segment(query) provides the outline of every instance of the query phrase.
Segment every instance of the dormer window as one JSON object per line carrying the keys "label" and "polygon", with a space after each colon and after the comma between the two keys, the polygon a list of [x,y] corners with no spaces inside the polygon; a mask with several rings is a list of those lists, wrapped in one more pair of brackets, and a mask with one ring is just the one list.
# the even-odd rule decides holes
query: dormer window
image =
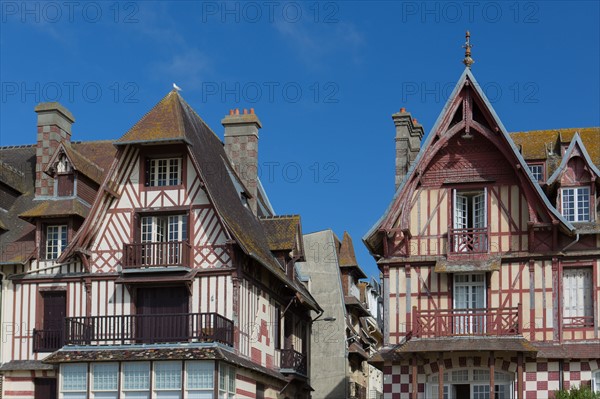
{"label": "dormer window", "polygon": [[561,188],[561,204],[562,214],[569,222],[586,222],[590,221],[590,187],[575,187],[571,188]]}
{"label": "dormer window", "polygon": [[65,154],[62,154],[59,159],[59,160],[56,165],[56,169],[58,174],[62,174],[71,173],[72,169],[69,161]]}
{"label": "dormer window", "polygon": [[530,164],[528,165],[531,172],[533,176],[536,181],[540,182],[544,181],[544,165],[540,163],[541,164]]}
{"label": "dormer window", "polygon": [[182,184],[182,158],[155,158],[153,159],[148,159],[146,166],[147,167],[146,174],[146,186],[151,187],[174,186]]}

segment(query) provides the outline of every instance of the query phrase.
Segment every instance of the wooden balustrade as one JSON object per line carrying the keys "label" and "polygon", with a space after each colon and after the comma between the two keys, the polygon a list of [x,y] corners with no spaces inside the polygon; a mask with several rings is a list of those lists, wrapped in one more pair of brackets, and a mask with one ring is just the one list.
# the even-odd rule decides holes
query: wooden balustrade
{"label": "wooden balustrade", "polygon": [[488,227],[484,228],[465,228],[457,229],[451,228],[448,233],[449,243],[448,252],[453,253],[485,253],[488,249]]}
{"label": "wooden balustrade", "polygon": [[420,338],[430,338],[456,336],[508,336],[521,334],[521,319],[522,311],[520,303],[518,307],[478,309],[456,309],[422,310],[413,309],[412,316],[412,336]]}
{"label": "wooden balustrade", "polygon": [[150,314],[77,317],[66,317],[65,345],[116,345],[162,343],[199,342],[219,342],[233,347],[233,322],[217,313],[186,313],[182,314]]}
{"label": "wooden balustrade", "polygon": [[147,267],[162,267],[175,266],[190,267],[190,255],[191,247],[188,241],[169,241],[167,242],[154,242],[142,243],[124,244],[122,264],[124,269],[131,269]]}
{"label": "wooden balustrade", "polygon": [[293,345],[291,349],[280,349],[281,355],[281,372],[284,373],[288,370],[291,370],[296,373],[306,376],[308,375],[307,364],[307,360],[305,355],[301,353],[294,350]]}

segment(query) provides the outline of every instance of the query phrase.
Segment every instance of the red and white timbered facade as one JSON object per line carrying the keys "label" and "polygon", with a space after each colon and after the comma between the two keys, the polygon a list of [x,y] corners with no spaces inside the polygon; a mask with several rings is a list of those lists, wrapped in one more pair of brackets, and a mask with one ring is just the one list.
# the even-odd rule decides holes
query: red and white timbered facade
{"label": "red and white timbered facade", "polygon": [[[308,363],[309,355],[310,311],[321,309],[295,275],[294,262],[303,258],[300,226],[291,237],[272,236],[266,226],[277,218],[269,207],[248,207],[247,202],[265,194],[248,188],[250,184],[237,176],[235,154],[227,153],[219,139],[174,90],[153,108],[127,134],[107,147],[92,141],[83,152],[64,151],[71,165],[92,165],[101,172],[94,189],[97,194],[92,203],[69,197],[84,204],[58,211],[49,220],[45,210],[63,207],[64,197],[35,195],[21,210],[20,237],[34,237],[35,250],[14,261],[3,254],[2,333],[2,398],[300,398],[309,396]],[[236,140],[248,125],[261,125],[253,113],[240,122],[232,112],[230,124],[236,124]],[[56,138],[55,152],[61,151],[61,145],[70,146],[70,135]],[[102,167],[91,160],[95,151],[106,151]]]}
{"label": "red and white timbered facade", "polygon": [[[385,347],[373,361],[384,369],[384,394],[386,398],[503,398],[552,398],[555,390],[585,383],[600,391],[600,244],[598,204],[599,159],[592,160],[580,136],[576,132],[559,158],[524,159],[532,144],[524,133],[512,140],[467,67],[439,118],[401,182],[387,211],[364,238],[366,245],[375,256],[383,276],[385,317],[384,327]],[[411,116],[403,110],[393,116],[396,123],[404,118],[414,128]],[[535,165],[543,165],[542,170],[554,170],[554,176],[539,178]],[[588,144],[596,146],[600,139],[600,129],[594,128]],[[403,130],[398,128],[397,142],[402,141]]]}

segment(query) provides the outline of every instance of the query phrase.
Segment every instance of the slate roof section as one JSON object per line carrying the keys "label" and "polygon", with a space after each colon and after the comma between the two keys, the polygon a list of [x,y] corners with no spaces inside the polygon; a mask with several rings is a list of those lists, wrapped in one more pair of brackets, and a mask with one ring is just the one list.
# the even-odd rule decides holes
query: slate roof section
{"label": "slate roof section", "polygon": [[298,229],[300,224],[300,215],[283,215],[281,216],[277,216],[261,218],[260,221],[263,227],[270,250],[273,251],[292,250],[296,245],[298,233]]}
{"label": "slate roof section", "polygon": [[42,370],[52,370],[56,367],[51,364],[46,364],[41,361],[37,360],[12,360],[6,363],[5,363],[0,366],[0,371],[19,371]]}
{"label": "slate roof section", "polygon": [[6,184],[5,179],[11,179],[18,174],[23,177],[17,182],[9,182],[9,186],[16,184],[20,187],[21,195],[17,197],[15,201],[10,208],[0,212],[1,223],[6,231],[0,234],[0,264],[24,264],[35,253],[35,226],[16,216],[34,206],[33,200],[35,192],[35,168],[36,150],[35,146],[19,146],[17,147],[0,147],[0,158],[4,166],[3,170],[14,170],[18,172],[9,176],[0,172],[0,181]]}
{"label": "slate roof section", "polygon": [[175,346],[161,347],[154,346],[149,348],[111,349],[94,348],[90,349],[75,349],[67,348],[56,351],[42,361],[50,366],[54,364],[78,362],[100,362],[166,360],[221,360],[247,369],[265,374],[282,381],[287,381],[284,375],[274,370],[259,365],[232,352],[217,345],[201,347],[193,347],[179,345]]}
{"label": "slate roof section", "polygon": [[29,220],[37,218],[52,218],[56,217],[79,216],[82,218],[86,218],[89,213],[90,207],[76,198],[69,198],[71,199],[55,200],[33,201],[34,207],[18,215],[21,219]]}

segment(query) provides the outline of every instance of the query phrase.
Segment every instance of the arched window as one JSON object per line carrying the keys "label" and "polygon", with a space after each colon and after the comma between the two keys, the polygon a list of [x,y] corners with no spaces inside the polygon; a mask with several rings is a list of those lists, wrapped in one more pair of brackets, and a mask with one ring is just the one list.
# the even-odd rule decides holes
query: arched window
{"label": "arched window", "polygon": [[[468,397],[475,399],[490,399],[490,371],[486,368],[466,368],[449,370],[444,373],[444,393],[443,399],[457,399]],[[513,394],[514,373],[501,371],[496,371],[494,374],[495,396],[491,396],[499,399],[511,399]],[[438,397],[439,373],[428,375],[427,382],[427,398],[442,399]]]}

